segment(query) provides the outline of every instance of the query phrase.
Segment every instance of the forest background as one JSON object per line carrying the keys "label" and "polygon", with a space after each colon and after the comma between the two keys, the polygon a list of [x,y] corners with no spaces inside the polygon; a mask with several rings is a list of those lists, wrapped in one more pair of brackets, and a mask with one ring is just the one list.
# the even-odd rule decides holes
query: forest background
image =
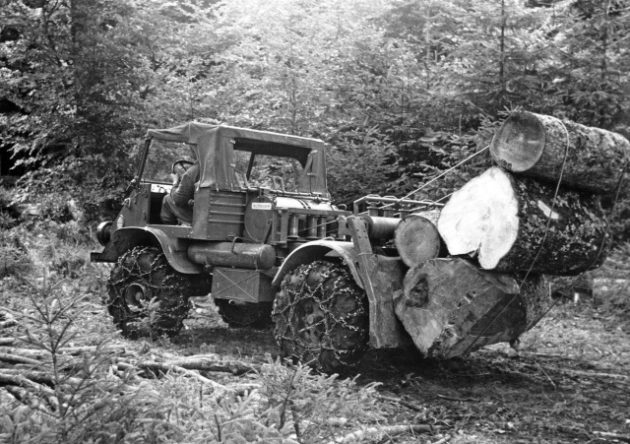
{"label": "forest background", "polygon": [[[461,0],[273,0],[213,1],[209,0],[1,0],[0,13],[0,147],[22,177],[11,200],[39,200],[52,219],[71,198],[85,206],[89,220],[103,217],[104,210],[114,211],[120,193],[133,174],[136,153],[147,128],[166,127],[192,119],[318,137],[329,143],[329,187],[337,203],[347,203],[367,193],[401,196],[488,143],[493,131],[509,110],[520,108],[630,134],[630,3],[622,0],[483,0],[472,2]],[[630,237],[629,206],[624,200],[615,211],[615,229],[618,240]],[[439,194],[450,186],[448,179],[425,191]]]}
{"label": "forest background", "polygon": [[[101,249],[92,235],[95,223],[113,217],[133,175],[146,130],[196,120],[317,137],[330,144],[328,155],[329,188],[336,202],[347,204],[368,193],[441,199],[488,164],[483,155],[437,181],[430,180],[486,146],[508,112],[520,108],[612,130],[630,137],[630,0],[0,0],[0,443],[147,442],[332,442],[364,427],[392,425],[410,435],[400,424],[417,425],[417,435],[378,441],[447,443],[630,442],[629,393],[630,355],[630,186],[622,181],[616,205],[606,205],[616,245],[605,264],[590,276],[592,297],[583,293],[583,303],[574,303],[579,279],[570,278],[569,292],[524,339],[517,359],[500,350],[484,350],[460,363],[419,362],[411,353],[409,362],[369,359],[360,379],[340,379],[281,364],[270,332],[226,328],[208,299],[199,299],[179,337],[127,341],[118,334],[103,303],[110,265],[89,262],[88,252]],[[145,371],[155,362],[201,355],[214,359],[223,369],[206,373]]]}

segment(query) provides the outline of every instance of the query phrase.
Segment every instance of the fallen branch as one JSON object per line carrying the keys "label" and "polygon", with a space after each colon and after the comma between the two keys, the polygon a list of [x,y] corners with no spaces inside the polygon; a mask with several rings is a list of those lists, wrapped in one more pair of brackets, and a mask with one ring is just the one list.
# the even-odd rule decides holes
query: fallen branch
{"label": "fallen branch", "polygon": [[37,349],[18,348],[1,346],[0,350],[0,354],[7,354],[13,356],[19,356],[28,358],[33,359],[45,359],[50,357],[50,353],[45,350]]}
{"label": "fallen branch", "polygon": [[592,433],[596,435],[600,436],[604,438],[612,439],[628,443],[630,443],[630,435],[623,435],[615,433],[606,432],[600,431],[593,431]]}
{"label": "fallen branch", "polygon": [[440,394],[436,394],[436,396],[442,399],[454,401],[459,402],[479,402],[479,400],[478,399],[470,398],[461,398],[453,396],[444,395]]}
{"label": "fallen branch", "polygon": [[438,440],[430,444],[442,444],[448,442],[451,438],[451,436],[450,435],[446,435],[446,436]]}
{"label": "fallen branch", "polygon": [[259,388],[259,384],[238,384],[226,386],[210,379],[193,370],[187,369],[183,367],[175,365],[171,363],[166,363],[150,361],[146,361],[133,364],[119,361],[117,365],[119,370],[136,370],[140,369],[161,372],[159,373],[175,372],[192,377],[203,383],[208,385],[217,390],[241,393]]}
{"label": "fallen branch", "polygon": [[32,381],[20,375],[13,375],[5,373],[0,373],[0,386],[4,387],[9,386],[21,387],[33,394],[44,398],[44,399],[53,410],[57,410],[58,404],[54,391],[50,388]]}
{"label": "fallen branch", "polygon": [[15,326],[17,325],[17,321],[13,319],[8,319],[10,320],[2,321],[0,323],[0,329],[3,329]]}
{"label": "fallen branch", "polygon": [[25,364],[32,365],[37,367],[43,364],[38,360],[9,353],[0,352],[0,361],[13,364]]}
{"label": "fallen branch", "polygon": [[11,337],[0,337],[0,346],[2,346],[13,345],[16,341],[16,339]]}
{"label": "fallen branch", "polygon": [[396,425],[380,427],[370,427],[355,431],[340,438],[336,438],[328,442],[328,444],[340,444],[358,441],[360,441],[369,437],[374,436],[386,435],[389,437],[406,433],[426,433],[433,432],[434,428],[428,424],[420,424],[414,425],[408,424],[410,425]]}
{"label": "fallen branch", "polygon": [[197,355],[173,360],[165,362],[165,364],[178,366],[190,370],[207,371],[224,372],[231,373],[235,375],[241,375],[247,373],[258,371],[259,367],[253,364],[249,364],[238,361],[223,361],[209,358],[202,355]]}
{"label": "fallen branch", "polygon": [[50,408],[46,407],[45,406],[41,399],[35,396],[30,392],[22,387],[14,386],[8,386],[3,388],[18,401],[32,409],[51,415],[52,414]]}
{"label": "fallen branch", "polygon": [[423,412],[427,409],[426,408],[418,406],[409,402],[403,400],[403,399],[399,398],[380,395],[379,398],[385,401],[388,401],[399,404],[412,410],[419,412]]}
{"label": "fallen branch", "polygon": [[[45,385],[49,387],[54,388],[56,384],[55,380],[49,373],[40,371],[33,371],[20,369],[8,368],[2,369],[2,373],[9,375],[19,375],[37,383]],[[76,386],[80,385],[82,381],[80,378],[65,376],[59,382]]]}
{"label": "fallen branch", "polygon": [[174,365],[150,361],[147,361],[135,364],[120,362],[117,365],[119,370],[135,370],[140,369],[153,370],[157,370],[161,372],[177,372],[194,378],[205,384],[209,385],[216,389],[223,390],[229,390],[226,386],[209,379],[194,371],[190,370]]}

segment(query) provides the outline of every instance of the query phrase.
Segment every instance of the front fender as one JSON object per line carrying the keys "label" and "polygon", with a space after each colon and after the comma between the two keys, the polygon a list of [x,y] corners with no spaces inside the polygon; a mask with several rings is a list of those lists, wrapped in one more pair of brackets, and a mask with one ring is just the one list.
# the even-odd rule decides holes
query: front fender
{"label": "front fender", "polygon": [[272,282],[275,287],[279,286],[284,276],[293,269],[302,264],[327,257],[340,257],[348,267],[355,281],[360,288],[364,290],[364,284],[361,278],[357,267],[356,260],[357,254],[353,242],[326,240],[318,240],[303,244],[290,253],[284,261],[277,272]]}
{"label": "front fender", "polygon": [[115,262],[125,252],[133,247],[142,245],[159,247],[164,254],[169,264],[178,272],[185,274],[198,274],[203,272],[203,267],[190,261],[187,256],[188,242],[184,240],[190,231],[190,227],[170,226],[159,227],[146,226],[142,227],[123,227],[113,232],[110,241],[102,252],[90,254],[93,262]]}

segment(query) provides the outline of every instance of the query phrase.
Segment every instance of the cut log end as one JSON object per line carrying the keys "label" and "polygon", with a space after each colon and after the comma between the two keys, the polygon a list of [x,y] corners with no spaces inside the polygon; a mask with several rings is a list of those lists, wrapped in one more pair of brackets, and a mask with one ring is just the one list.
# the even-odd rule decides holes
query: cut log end
{"label": "cut log end", "polygon": [[470,181],[452,196],[448,203],[442,210],[438,224],[438,230],[452,255],[477,254],[481,267],[487,269],[493,269],[504,255],[508,252],[516,240],[519,228],[518,209],[518,202],[509,176],[500,168],[494,167]]}
{"label": "cut log end", "polygon": [[516,339],[526,328],[526,308],[519,295],[519,287],[517,281],[512,277],[480,270],[464,259],[430,259],[420,267],[412,268],[408,271],[404,281],[404,291],[398,295],[395,306],[396,313],[419,351],[427,356],[447,358],[464,355],[484,345]]}
{"label": "cut log end", "polygon": [[441,244],[440,236],[436,227],[432,221],[420,214],[412,214],[403,220],[398,226],[395,233],[395,243],[402,260],[407,266],[412,267],[420,265],[429,259],[433,259],[439,255]]}
{"label": "cut log end", "polygon": [[514,112],[504,122],[493,138],[490,148],[491,155],[501,166],[514,172],[521,172],[526,171],[535,165],[539,160],[544,150],[545,142],[545,129],[541,122],[534,114],[527,112]]}

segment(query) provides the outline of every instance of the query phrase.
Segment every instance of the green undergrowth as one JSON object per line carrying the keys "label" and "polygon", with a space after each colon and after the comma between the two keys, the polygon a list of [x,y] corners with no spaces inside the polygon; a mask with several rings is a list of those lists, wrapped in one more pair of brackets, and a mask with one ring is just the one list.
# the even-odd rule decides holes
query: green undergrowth
{"label": "green undergrowth", "polygon": [[[356,380],[316,374],[306,367],[285,365],[270,358],[254,373],[239,377],[211,374],[204,375],[211,383],[183,374],[148,375],[135,370],[121,370],[109,349],[122,344],[133,359],[148,359],[143,348],[148,343],[123,341],[115,330],[101,302],[110,266],[89,263],[87,253],[98,246],[86,239],[76,222],[42,223],[28,229],[19,226],[2,232],[0,247],[4,261],[0,281],[0,313],[17,321],[18,325],[0,330],[0,337],[18,339],[11,347],[30,350],[28,356],[38,352],[37,365],[26,363],[0,367],[0,443],[170,443],[259,442],[308,443],[325,442],[343,435],[362,424],[378,424],[386,420],[378,403],[377,383],[358,384]],[[6,376],[28,378],[37,384],[17,386],[6,383]],[[80,354],[68,355],[64,350],[75,347],[85,348]],[[161,349],[162,340],[148,342],[152,348]]]}

